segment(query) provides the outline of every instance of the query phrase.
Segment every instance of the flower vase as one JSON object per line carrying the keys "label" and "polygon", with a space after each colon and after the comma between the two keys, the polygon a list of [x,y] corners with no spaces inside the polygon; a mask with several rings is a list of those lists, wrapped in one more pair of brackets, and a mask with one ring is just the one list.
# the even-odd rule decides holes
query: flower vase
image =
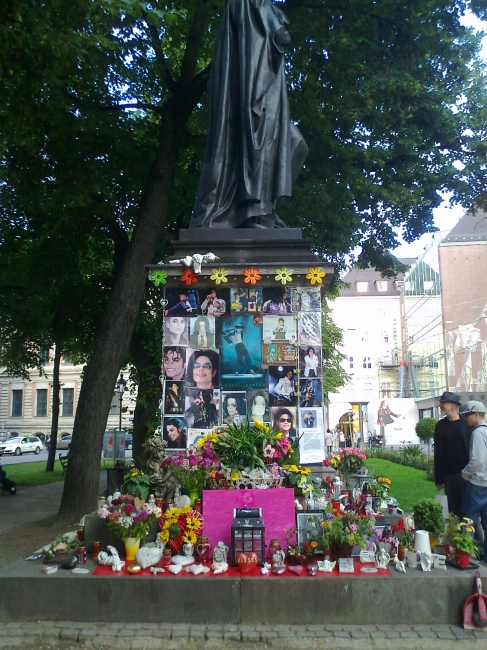
{"label": "flower vase", "polygon": [[398,556],[398,560],[403,561],[405,560],[405,547],[399,544],[398,548],[398,552],[397,554]]}
{"label": "flower vase", "polygon": [[128,562],[134,562],[136,553],[139,549],[141,540],[140,538],[129,537],[124,539],[126,560]]}
{"label": "flower vase", "polygon": [[199,490],[197,489],[188,489],[188,495],[190,499],[190,502],[191,508],[194,504],[195,500],[199,498]]}

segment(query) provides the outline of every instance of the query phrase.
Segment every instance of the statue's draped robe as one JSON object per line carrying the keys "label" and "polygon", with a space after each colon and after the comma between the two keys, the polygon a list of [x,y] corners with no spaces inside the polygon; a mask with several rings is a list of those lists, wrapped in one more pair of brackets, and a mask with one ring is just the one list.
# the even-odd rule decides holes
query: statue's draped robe
{"label": "statue's draped robe", "polygon": [[285,78],[283,52],[275,43],[275,34],[287,25],[286,16],[268,0],[229,0],[222,17],[217,36],[209,86],[210,102],[210,116],[207,147],[194,211],[190,227],[236,228],[249,218],[270,215],[280,199],[291,195],[292,184],[304,160],[308,148],[296,126],[291,124]]}

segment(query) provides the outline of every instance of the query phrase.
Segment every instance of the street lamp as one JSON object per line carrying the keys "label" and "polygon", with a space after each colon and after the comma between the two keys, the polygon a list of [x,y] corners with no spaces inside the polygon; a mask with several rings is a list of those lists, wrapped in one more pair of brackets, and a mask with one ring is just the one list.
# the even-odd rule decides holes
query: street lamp
{"label": "street lamp", "polygon": [[119,409],[119,431],[121,434],[122,426],[122,407],[123,395],[125,391],[126,383],[127,383],[124,379],[122,372],[117,382],[117,391],[119,394],[119,402],[120,400]]}

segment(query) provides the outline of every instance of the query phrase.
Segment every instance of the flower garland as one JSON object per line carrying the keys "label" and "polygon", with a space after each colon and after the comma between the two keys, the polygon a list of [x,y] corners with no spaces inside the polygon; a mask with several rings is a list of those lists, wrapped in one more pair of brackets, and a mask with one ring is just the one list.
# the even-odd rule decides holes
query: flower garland
{"label": "flower garland", "polygon": [[202,514],[197,511],[191,509],[189,505],[178,508],[174,507],[167,510],[160,521],[160,535],[161,541],[166,541],[169,546],[176,554],[181,552],[183,544],[189,543],[196,544],[198,536],[202,535],[204,522]]}

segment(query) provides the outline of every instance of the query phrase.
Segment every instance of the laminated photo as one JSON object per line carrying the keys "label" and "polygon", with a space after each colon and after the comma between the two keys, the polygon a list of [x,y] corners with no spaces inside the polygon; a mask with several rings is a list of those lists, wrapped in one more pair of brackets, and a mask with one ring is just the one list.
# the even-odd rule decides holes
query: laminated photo
{"label": "laminated photo", "polygon": [[271,406],[293,406],[297,405],[298,399],[296,394],[297,390],[297,381],[298,377],[296,368],[293,366],[269,366],[269,401]]}
{"label": "laminated photo", "polygon": [[185,407],[185,385],[184,381],[174,381],[166,380],[164,384],[165,385],[164,400],[164,412],[166,415],[171,414],[180,414],[184,413]]}
{"label": "laminated photo", "polygon": [[165,292],[165,299],[168,301],[165,307],[164,315],[165,317],[178,316],[184,316],[195,315],[200,313],[198,292],[194,289],[183,288],[178,290],[171,290],[167,289]]}
{"label": "laminated photo", "polygon": [[230,289],[213,288],[208,289],[199,289],[199,296],[201,307],[201,313],[206,316],[213,316],[217,318],[230,314]]}
{"label": "laminated photo", "polygon": [[247,391],[246,395],[247,411],[247,416],[250,421],[257,420],[265,423],[269,423],[271,418],[270,415],[268,395],[266,391],[262,390]]}
{"label": "laminated photo", "polygon": [[298,315],[298,319],[297,323],[298,327],[298,341],[300,345],[322,345],[321,334],[321,323],[322,317],[320,312],[300,312]]}
{"label": "laminated photo", "polygon": [[297,355],[298,353],[297,348],[294,344],[278,342],[279,343],[263,343],[263,363],[267,365],[272,364],[279,364],[284,363],[288,365],[292,364],[295,365],[297,361]]}
{"label": "laminated photo", "polygon": [[266,377],[262,367],[262,328],[258,323],[258,316],[246,315],[235,315],[217,321],[217,336],[221,351],[221,386],[227,390],[244,390],[262,388],[266,387]]}
{"label": "laminated photo", "polygon": [[234,288],[230,289],[231,312],[248,312],[248,307],[249,299],[248,288]]}
{"label": "laminated photo", "polygon": [[267,314],[280,315],[291,313],[292,309],[288,289],[282,286],[273,288],[264,288],[263,293],[263,306],[262,311]]}
{"label": "laminated photo", "polygon": [[296,320],[294,316],[279,316],[263,315],[263,344],[280,343],[284,343],[293,344],[297,343]]}
{"label": "laminated photo", "polygon": [[296,312],[321,311],[321,291],[319,287],[294,287],[290,290],[291,298],[292,311]]}
{"label": "laminated photo", "polygon": [[323,429],[301,429],[301,436],[299,441],[300,463],[304,464],[311,463],[321,463],[325,455],[324,446],[324,438]]}
{"label": "laminated photo", "polygon": [[188,349],[187,356],[186,386],[190,387],[209,390],[219,387],[220,383],[220,358],[218,350],[196,350]]}
{"label": "laminated photo", "polygon": [[189,318],[186,316],[169,316],[164,319],[164,332],[163,337],[164,345],[169,346],[187,346],[189,338]]}
{"label": "laminated photo", "polygon": [[163,349],[163,370],[166,381],[170,380],[175,381],[181,381],[185,379],[186,375],[186,348],[181,346],[165,346]]}
{"label": "laminated photo", "polygon": [[187,433],[187,446],[196,446],[199,441],[205,439],[203,438],[211,432],[206,429],[188,428]]}
{"label": "laminated photo", "polygon": [[303,409],[299,408],[300,425],[301,431],[308,429],[319,429],[321,432],[323,429],[323,408],[305,408]]}
{"label": "laminated photo", "polygon": [[308,378],[301,378],[299,385],[299,405],[301,408],[312,407],[318,407],[322,406],[323,395],[322,390],[322,380],[318,378],[314,379]]}
{"label": "laminated photo", "polygon": [[287,437],[288,437],[294,441],[297,436],[297,411],[296,407],[272,407],[272,424],[274,429],[283,433]]}
{"label": "laminated photo", "polygon": [[321,346],[301,346],[299,349],[300,366],[301,376],[305,378],[310,377],[321,377]]}
{"label": "laminated photo", "polygon": [[246,421],[247,417],[246,396],[245,391],[222,391],[222,419],[221,417],[222,424],[240,424]]}
{"label": "laminated photo", "polygon": [[249,295],[248,300],[248,312],[262,312],[263,304],[263,292],[262,288],[249,287],[248,292]]}
{"label": "laminated photo", "polygon": [[163,440],[167,441],[168,445],[167,446],[168,449],[185,449],[187,445],[186,429],[184,419],[181,417],[163,417]]}
{"label": "laminated photo", "polygon": [[215,316],[199,316],[189,318],[189,347],[193,349],[206,349],[215,347]]}
{"label": "laminated photo", "polygon": [[219,406],[220,390],[190,388],[186,388],[185,414],[185,423],[187,428],[211,429],[219,423]]}

